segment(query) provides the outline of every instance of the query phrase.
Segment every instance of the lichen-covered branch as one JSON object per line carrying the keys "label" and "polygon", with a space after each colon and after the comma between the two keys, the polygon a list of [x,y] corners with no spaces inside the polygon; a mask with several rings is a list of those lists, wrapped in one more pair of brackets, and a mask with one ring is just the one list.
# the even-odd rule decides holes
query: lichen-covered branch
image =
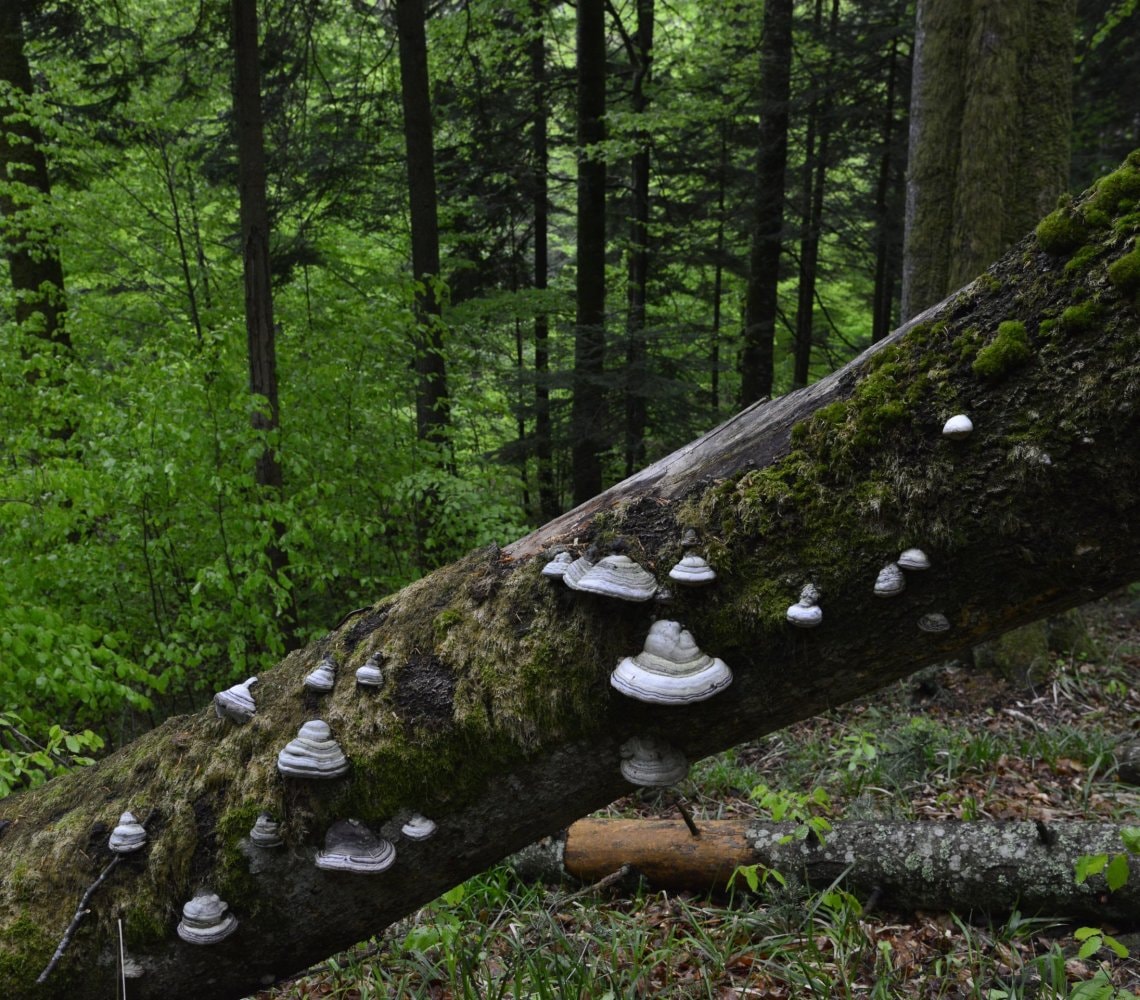
{"label": "lichen-covered branch", "polygon": [[[1035,618],[1078,604],[1140,576],[1140,448],[1140,314],[1125,259],[1140,225],[1140,157],[1071,209],[1081,239],[1048,252],[1031,236],[973,284],[820,384],[744,414],[509,548],[482,550],[357,613],[259,679],[254,717],[240,726],[208,710],[174,719],[96,765],[1,802],[0,843],[0,996],[111,996],[118,965],[117,920],[123,921],[132,997],[237,997],[359,940],[502,857],[602,805],[630,788],[618,769],[621,745],[633,736],[667,738],[691,759],[767,732],[868,691]],[[669,600],[632,604],[576,593],[540,574],[545,549],[616,542],[664,582],[688,526],[719,576],[713,587],[674,590]],[[688,707],[641,704],[612,691],[607,678],[619,659],[641,649],[654,618],[676,619],[736,674],[728,690]],[[46,985],[35,986],[83,892],[108,862],[106,836],[118,815],[150,815],[148,847],[120,863],[91,901],[91,909]],[[393,866],[370,876],[318,869],[313,857],[333,823],[352,818],[394,841]],[[308,720],[325,721],[350,765],[345,775],[323,780],[281,776],[277,756]],[[213,946],[188,945],[174,933],[185,903],[201,889],[217,893],[238,921],[236,932]],[[874,596],[879,571],[910,546],[929,555],[930,569],[906,572],[901,594]],[[790,626],[784,615],[809,582],[816,589],[823,623],[809,631]],[[247,835],[262,811],[281,821],[283,848],[250,846]],[[329,654],[340,674],[329,695],[303,690],[302,679]],[[399,834],[412,812],[434,819],[439,831],[423,842]],[[382,660],[383,685],[358,688],[352,673],[374,655]],[[970,415],[975,430],[965,439],[943,437],[942,424],[956,412]],[[1025,329],[990,351],[1008,321]]]}

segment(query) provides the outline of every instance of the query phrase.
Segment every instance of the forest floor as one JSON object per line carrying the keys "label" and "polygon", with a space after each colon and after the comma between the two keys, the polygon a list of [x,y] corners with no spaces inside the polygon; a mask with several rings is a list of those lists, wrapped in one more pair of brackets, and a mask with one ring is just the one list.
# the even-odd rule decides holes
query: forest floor
{"label": "forest floor", "polygon": [[[1140,928],[1101,927],[1096,934],[1059,919],[1015,913],[992,919],[934,912],[868,911],[841,887],[821,894],[790,886],[710,898],[623,885],[584,893],[521,882],[504,865],[471,880],[369,942],[310,971],[307,977],[258,994],[257,1000],[338,997],[354,1000],[383,997],[487,998],[770,998],[821,997],[1124,1000],[1140,995]],[[1140,788],[1119,781],[1114,751],[1123,739],[1140,737],[1140,588],[1082,610],[1092,643],[1086,654],[1039,657],[1025,680],[951,663],[931,668],[881,693],[699,763],[681,790],[696,817],[760,816],[758,788],[775,793],[775,801],[806,803],[829,819],[1102,819],[1140,825]],[[614,802],[605,816],[676,816],[672,797],[642,794]]]}

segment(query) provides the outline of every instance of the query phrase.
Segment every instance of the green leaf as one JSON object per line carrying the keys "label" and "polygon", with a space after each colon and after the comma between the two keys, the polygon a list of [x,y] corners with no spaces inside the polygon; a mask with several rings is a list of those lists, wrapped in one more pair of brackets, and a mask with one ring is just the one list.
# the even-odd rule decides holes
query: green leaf
{"label": "green leaf", "polygon": [[1088,939],[1081,947],[1078,952],[1078,958],[1085,959],[1096,953],[1100,949],[1102,941],[1101,936],[1097,935]]}
{"label": "green leaf", "polygon": [[1110,891],[1116,891],[1128,881],[1129,873],[1128,856],[1122,853],[1113,857],[1105,872],[1105,877]]}
{"label": "green leaf", "polygon": [[1078,858],[1075,864],[1076,884],[1083,884],[1089,876],[1100,873],[1108,862],[1108,854],[1099,854],[1097,855],[1084,855]]}
{"label": "green leaf", "polygon": [[1140,826],[1128,826],[1121,829],[1121,835],[1123,843],[1127,851],[1134,854],[1140,854]]}

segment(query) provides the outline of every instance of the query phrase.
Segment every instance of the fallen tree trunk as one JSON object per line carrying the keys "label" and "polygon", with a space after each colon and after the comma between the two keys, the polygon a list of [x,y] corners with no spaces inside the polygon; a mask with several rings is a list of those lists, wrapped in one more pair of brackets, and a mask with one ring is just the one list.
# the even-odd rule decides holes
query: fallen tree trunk
{"label": "fallen tree trunk", "polygon": [[[823,840],[796,837],[793,824],[740,819],[698,821],[699,837],[678,819],[621,820],[588,818],[575,822],[565,832],[522,851],[511,860],[522,877],[556,881],[566,877],[585,883],[599,882],[626,865],[658,889],[724,892],[737,867],[758,866],[795,879],[820,890],[836,883],[865,902],[874,896],[882,907],[894,909],[995,913],[1045,914],[1083,920],[1135,923],[1140,919],[1140,880],[1131,879],[1113,893],[1099,874],[1078,885],[1074,876],[1076,861],[1086,854],[1118,855],[1124,851],[1120,825],[1082,821],[938,822],[838,821]],[[766,884],[779,893],[777,882],[769,880]]]}
{"label": "fallen tree trunk", "polygon": [[[1066,268],[1068,254],[1047,254],[1030,236],[980,279],[817,385],[743,414],[512,546],[479,551],[358,613],[260,678],[253,721],[237,727],[206,711],[173,719],[103,761],[0,804],[0,996],[104,998],[118,976],[121,923],[132,997],[237,997],[368,936],[472,874],[629,790],[618,768],[622,744],[635,735],[669,739],[693,759],[822,711],[1036,618],[1088,601],[1140,576],[1140,449],[1140,321],[1126,253],[1134,222],[1104,220],[1131,211],[1140,190],[1140,157],[1113,180],[1111,205],[1094,193],[1087,244]],[[539,554],[555,545],[619,540],[662,580],[678,557],[683,527],[694,527],[718,576],[717,584],[639,606],[577,594],[541,576]],[[675,618],[736,672],[732,687],[708,701],[684,707],[643,705],[613,692],[607,678],[619,658],[640,650],[654,617]],[[440,824],[430,841],[398,840],[394,867],[370,877],[317,869],[313,856],[333,822],[352,817],[379,831],[415,810]],[[108,875],[46,984],[35,986],[81,897],[108,863],[107,831],[125,809],[148,819],[149,845]],[[351,766],[333,781],[281,778],[277,756],[306,720],[326,720]],[[209,947],[186,944],[174,933],[184,903],[203,888],[218,893],[240,922],[232,937]],[[873,595],[877,573],[908,546],[927,551],[933,565],[889,600]],[[823,624],[807,632],[789,627],[784,612],[809,581],[822,593]],[[248,857],[247,833],[263,810],[281,819],[286,847]],[[341,681],[329,696],[302,693],[302,678],[328,654],[340,664]],[[386,681],[380,689],[355,689],[351,673],[375,653],[383,657]],[[976,428],[968,439],[943,437],[944,420],[968,412]],[[919,620],[944,615],[943,631],[922,631]]]}

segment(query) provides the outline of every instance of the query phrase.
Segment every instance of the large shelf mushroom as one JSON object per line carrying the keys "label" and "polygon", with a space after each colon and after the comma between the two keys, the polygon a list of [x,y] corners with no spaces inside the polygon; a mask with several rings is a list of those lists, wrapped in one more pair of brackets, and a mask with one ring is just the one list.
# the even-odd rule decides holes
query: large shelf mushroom
{"label": "large shelf mushroom", "polygon": [[681,705],[702,701],[711,697],[729,685],[733,678],[731,669],[721,660],[708,655],[700,649],[690,632],[675,621],[663,620],[654,623],[649,630],[642,652],[621,660],[611,675],[611,685],[621,693],[641,701],[658,704]]}

